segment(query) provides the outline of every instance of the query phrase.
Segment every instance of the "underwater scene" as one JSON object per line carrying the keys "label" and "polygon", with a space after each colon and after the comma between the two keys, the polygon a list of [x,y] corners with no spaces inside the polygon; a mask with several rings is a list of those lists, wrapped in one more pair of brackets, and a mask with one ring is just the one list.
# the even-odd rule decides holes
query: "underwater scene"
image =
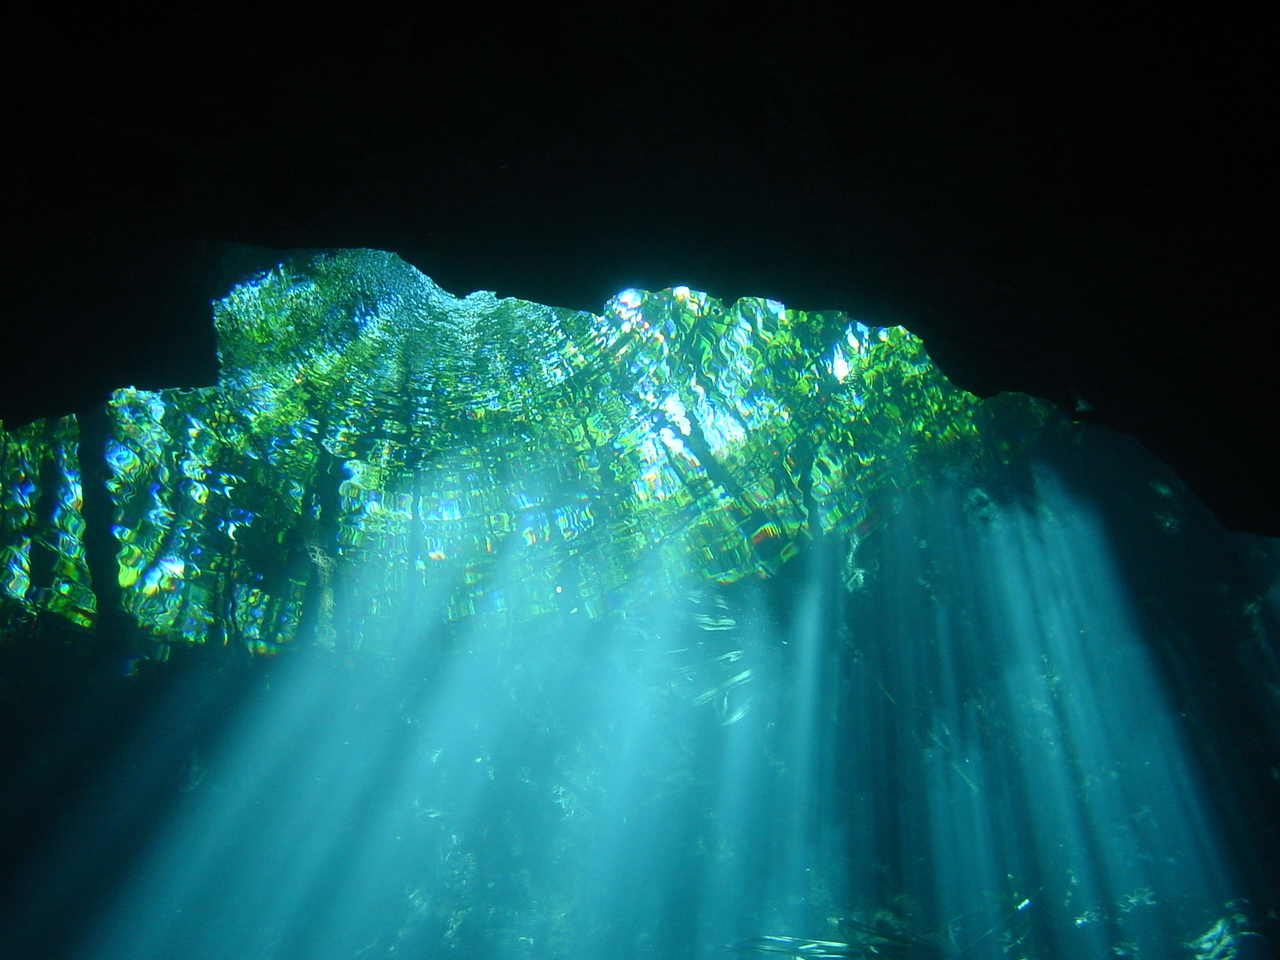
{"label": "underwater scene", "polygon": [[243,282],[214,306],[222,374],[212,388],[116,391],[104,408],[0,430],[0,958],[663,960],[850,958],[857,960],[1245,960],[1275,956],[1280,942],[1280,543],[1223,529],[1165,465],[1128,437],[1070,420],[1049,403],[1011,394],[980,400],[949,383],[911,332],[747,296],[731,304],[687,288],[621,291],[597,315],[478,293],[456,298],[391,253],[351,250],[299,255]]}

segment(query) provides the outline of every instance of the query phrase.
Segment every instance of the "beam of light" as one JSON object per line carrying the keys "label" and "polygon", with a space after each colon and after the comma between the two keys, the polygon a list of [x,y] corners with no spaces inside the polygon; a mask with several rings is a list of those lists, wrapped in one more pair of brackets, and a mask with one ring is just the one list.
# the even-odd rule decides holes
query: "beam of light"
{"label": "beam of light", "polygon": [[725,940],[741,940],[764,931],[795,931],[812,925],[815,893],[834,902],[842,898],[841,878],[827,869],[844,851],[824,830],[829,798],[824,781],[830,767],[833,676],[823,668],[830,635],[822,622],[822,565],[811,560],[805,565],[812,570],[789,620],[780,620],[757,600],[738,613],[745,622],[732,640],[745,648],[737,663],[751,663],[758,674],[748,713],[720,728],[711,776],[715,785],[706,837],[716,854],[703,870],[697,948],[690,956],[722,956]]}
{"label": "beam of light", "polygon": [[858,657],[874,664],[854,687],[852,697],[877,699],[888,718],[864,720],[864,729],[884,729],[895,742],[860,773],[900,798],[897,883],[925,894],[928,907],[911,920],[945,951],[965,956],[1188,956],[1186,944],[1221,918],[1244,925],[1237,898],[1244,887],[1234,869],[1244,851],[1230,851],[1218,828],[1221,784],[1212,782],[1190,741],[1194,732],[1175,704],[1149,649],[1158,638],[1145,635],[1106,533],[1091,504],[1075,498],[1048,468],[1038,471],[1031,504],[973,509],[972,490],[941,487],[900,515],[877,557],[883,581],[864,601],[877,605],[864,619]]}
{"label": "beam of light", "polygon": [[1145,939],[1170,944],[1182,942],[1174,920],[1178,907],[1210,910],[1232,899],[1233,879],[1204,801],[1212,787],[1193,763],[1188,729],[1165,691],[1101,525],[1085,506],[1074,503],[1053,475],[1038,477],[1038,513],[1010,516],[994,530],[980,560],[993,572],[986,585],[990,621],[1003,624],[1005,701],[1023,720],[1017,727],[1021,777],[1036,797],[1028,812],[1040,875],[1063,892],[1063,902],[1078,910],[1067,945],[1085,955]]}
{"label": "beam of light", "polygon": [[[484,295],[380,319],[352,306],[333,343],[299,341],[257,382],[258,351],[301,335],[293,313],[248,310],[265,325],[240,343],[243,396],[121,393],[114,403],[121,440],[113,449],[125,611],[166,643],[238,641],[275,660],[148,679],[95,743],[106,747],[51,828],[8,942],[21,956],[282,960],[429,957],[703,960],[729,956],[978,960],[1119,957],[1241,960],[1262,941],[1250,927],[1275,904],[1244,902],[1269,874],[1244,850],[1269,784],[1240,777],[1245,751],[1222,718],[1245,716],[1273,775],[1280,685],[1274,646],[1276,553],[1258,549],[1263,588],[1186,581],[1198,598],[1231,593],[1240,669],[1214,672],[1225,693],[1203,685],[1143,594],[1133,564],[1099,507],[1053,470],[982,452],[991,418],[940,378],[906,332],[851,326],[830,353],[813,351],[828,321],[745,300],[727,316],[705,296],[680,287],[668,294],[623,293],[607,317],[527,315]],[[48,593],[29,555],[38,538],[67,545],[66,571],[86,569],[71,520],[80,494],[68,422],[14,436],[6,470],[63,481],[17,489],[7,591],[26,616]],[[494,377],[474,366],[477,345],[501,355],[518,337],[484,338],[493,320],[552,335],[561,361],[514,352]],[[372,263],[429,305],[445,295],[387,260],[355,252],[322,269]],[[427,370],[452,386],[402,403],[402,386]],[[282,274],[261,280],[286,306],[311,288]],[[397,319],[422,326],[408,355],[389,348]],[[87,618],[86,595],[56,614]],[[1238,691],[1242,711],[1208,709]]]}
{"label": "beam of light", "polygon": [[[962,486],[932,486],[905,499],[883,531],[841,555],[830,542],[799,559],[784,590],[762,583],[675,597],[592,621],[578,612],[513,631],[470,621],[441,636],[425,622],[405,625],[394,656],[354,662],[325,647],[280,657],[268,677],[242,689],[225,676],[202,680],[153,705],[109,774],[60,830],[41,911],[19,943],[38,944],[66,911],[86,910],[90,919],[56,956],[334,958],[479,955],[516,958],[801,956],[1080,957],[1248,957],[1250,908],[1239,903],[1241,851],[1229,849],[1219,827],[1223,807],[1150,647],[1097,512],[1043,468],[1027,501],[993,505]],[[180,754],[197,724],[213,725],[177,782],[146,772],[138,756]],[[92,887],[85,872],[111,871],[111,891]],[[240,703],[216,723],[218,701],[234,693]],[[124,821],[101,816],[102,803],[131,811]]]}

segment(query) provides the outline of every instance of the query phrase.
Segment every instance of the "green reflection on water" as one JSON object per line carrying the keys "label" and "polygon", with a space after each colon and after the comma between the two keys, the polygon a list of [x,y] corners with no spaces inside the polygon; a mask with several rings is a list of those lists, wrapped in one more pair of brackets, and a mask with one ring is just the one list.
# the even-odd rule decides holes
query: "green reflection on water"
{"label": "green reflection on water", "polygon": [[[950,385],[929,360],[920,341],[901,328],[868,328],[837,312],[801,312],[755,297],[728,305],[686,288],[622,292],[598,316],[479,293],[455,299],[391,253],[343,251],[289,263],[240,285],[214,307],[223,369],[218,386],[198,390],[116,391],[109,405],[114,434],[107,451],[123,607],[148,633],[165,642],[235,642],[268,654],[302,636],[352,649],[392,641],[409,624],[480,616],[512,623],[550,612],[595,618],[635,596],[650,596],[688,578],[727,581],[772,573],[817,533],[857,534],[878,522],[877,494],[913,484],[937,468],[989,456],[976,398]],[[94,610],[83,553],[74,419],[4,433],[0,595],[9,607],[90,624]],[[56,570],[34,585],[30,553],[37,541],[56,555]],[[36,504],[50,476],[61,491]]]}

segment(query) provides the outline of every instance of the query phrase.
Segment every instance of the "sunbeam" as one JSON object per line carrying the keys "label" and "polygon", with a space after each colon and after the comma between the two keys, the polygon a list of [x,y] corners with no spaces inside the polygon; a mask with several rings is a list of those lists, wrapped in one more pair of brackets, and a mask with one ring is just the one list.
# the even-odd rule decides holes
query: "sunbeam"
{"label": "sunbeam", "polygon": [[[972,960],[1226,960],[1265,956],[1276,940],[1279,553],[1274,543],[1221,531],[1160,464],[1120,439],[1056,418],[1027,400],[981,404],[944,383],[910,335],[748,300],[728,309],[690,290],[621,294],[601,318],[476,297],[456,301],[388,256],[355,252],[257,279],[223,304],[231,360],[224,385],[204,394],[121,392],[113,402],[106,499],[114,511],[119,615],[134,633],[56,676],[44,638],[93,623],[78,485],[71,421],[6,435],[5,617],[27,631],[5,647],[14,778],[6,796],[4,956],[108,960],[479,958],[523,960],[711,960],[734,957]],[[331,281],[344,299],[332,312],[318,293]],[[530,331],[523,347],[486,331]],[[418,325],[397,341],[393,320]]]}

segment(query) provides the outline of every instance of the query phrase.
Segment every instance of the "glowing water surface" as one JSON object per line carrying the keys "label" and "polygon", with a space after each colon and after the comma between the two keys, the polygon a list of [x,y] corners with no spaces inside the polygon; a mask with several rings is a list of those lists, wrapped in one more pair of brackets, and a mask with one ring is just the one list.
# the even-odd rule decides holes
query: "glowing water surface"
{"label": "glowing water surface", "polygon": [[[15,956],[182,958],[716,958],[720,957],[1213,958],[1264,956],[1273,932],[1275,831],[1266,818],[1278,732],[1275,543],[1223,533],[1160,465],[1117,437],[1048,420],[1031,402],[981,403],[946,384],[909,336],[748,300],[730,310],[692,291],[623,292],[601,318],[439,294],[380,255],[351,255],[314,268],[348,299],[331,315],[321,279],[279,271],[245,287],[220,308],[242,337],[226,342],[224,383],[206,394],[120,392],[113,402],[116,445],[109,447],[123,605],[151,641],[187,654],[107,681],[114,696],[144,703],[122,720],[104,706],[83,723],[90,753],[23,862],[3,947]],[[28,551],[48,529],[68,532],[63,580],[84,585],[76,564],[71,423],[17,433],[10,439],[7,603],[58,618]],[[426,333],[447,314],[452,347]],[[422,337],[391,328],[395,318],[416,317]],[[374,301],[364,282],[400,278]]]}

